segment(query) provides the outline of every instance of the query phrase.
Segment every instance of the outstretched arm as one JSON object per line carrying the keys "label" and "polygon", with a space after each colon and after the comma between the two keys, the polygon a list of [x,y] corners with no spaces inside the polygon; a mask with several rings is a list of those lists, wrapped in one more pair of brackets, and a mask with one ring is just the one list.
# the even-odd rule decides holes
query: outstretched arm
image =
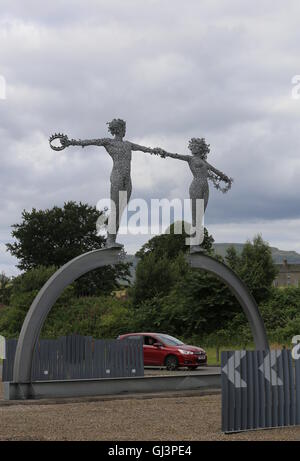
{"label": "outstretched arm", "polygon": [[[210,179],[213,183],[215,188],[222,191],[224,193],[226,193],[231,188],[233,181],[233,179],[229,177],[211,165],[207,162],[204,162],[207,164],[208,170],[208,179]],[[226,185],[225,187],[221,186],[220,183],[222,181],[227,184]]]}
{"label": "outstretched arm", "polygon": [[[92,145],[99,146],[104,146],[109,142],[109,138],[105,138],[88,140],[78,140],[72,139],[70,140],[67,135],[62,134],[58,133],[60,134],[55,133],[57,134],[51,136],[49,139],[50,147],[54,150],[59,151],[69,146],[74,146],[78,145],[83,147]],[[60,146],[56,146],[52,144],[53,141],[58,139],[59,140],[61,145]]]}
{"label": "outstretched arm", "polygon": [[219,176],[223,181],[227,182],[231,180],[232,182],[232,178],[230,178],[222,172],[211,165],[207,162],[204,162],[207,164],[208,168],[208,170],[212,171],[215,175]]}
{"label": "outstretched arm", "polygon": [[162,149],[157,147],[155,148],[151,148],[143,146],[130,142],[131,148],[134,151],[141,151],[147,153],[158,155],[159,155],[163,158],[167,156],[178,159],[182,160],[189,161],[190,156],[184,156],[182,155],[169,153]]}
{"label": "outstretched arm", "polygon": [[169,157],[176,159],[185,161],[189,162],[192,157],[189,155],[182,155],[175,153],[170,153],[162,149],[158,149],[159,153],[158,151],[159,154],[162,158]]}
{"label": "outstretched arm", "polygon": [[80,146],[84,147],[89,146],[104,146],[108,143],[108,139],[106,138],[98,138],[100,139],[82,140],[81,139],[77,140],[73,139],[69,140],[66,141],[66,146],[71,146],[69,145],[76,146]]}
{"label": "outstretched arm", "polygon": [[141,146],[141,145],[130,142],[132,152],[133,151],[141,151],[147,153],[153,154],[155,153],[155,149],[149,147]]}

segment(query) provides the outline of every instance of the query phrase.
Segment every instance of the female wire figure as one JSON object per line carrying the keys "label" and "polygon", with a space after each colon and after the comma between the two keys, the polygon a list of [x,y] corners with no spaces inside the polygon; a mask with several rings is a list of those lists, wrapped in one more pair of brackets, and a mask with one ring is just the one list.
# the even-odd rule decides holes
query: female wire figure
{"label": "female wire figure", "polygon": [[[209,189],[208,180],[211,180],[215,188],[225,193],[230,189],[233,181],[233,179],[227,176],[222,172],[218,170],[207,162],[207,156],[210,151],[210,146],[206,143],[204,138],[192,138],[189,142],[188,146],[192,154],[193,155],[182,155],[175,153],[170,153],[160,149],[160,156],[164,158],[169,157],[188,162],[188,164],[193,175],[193,180],[190,186],[189,191],[191,203],[192,217],[192,222],[193,228],[196,228],[197,222],[197,200],[202,199],[204,202],[204,213],[207,207],[209,196]],[[219,185],[222,181],[226,184],[223,186]]]}

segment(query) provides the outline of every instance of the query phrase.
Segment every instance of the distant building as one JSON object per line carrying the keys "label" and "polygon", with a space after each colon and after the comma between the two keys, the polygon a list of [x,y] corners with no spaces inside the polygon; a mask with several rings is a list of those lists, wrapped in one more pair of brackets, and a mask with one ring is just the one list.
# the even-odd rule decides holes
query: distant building
{"label": "distant building", "polygon": [[282,264],[277,264],[279,271],[273,283],[275,287],[287,287],[289,286],[300,287],[300,264],[289,264],[286,259],[284,259]]}

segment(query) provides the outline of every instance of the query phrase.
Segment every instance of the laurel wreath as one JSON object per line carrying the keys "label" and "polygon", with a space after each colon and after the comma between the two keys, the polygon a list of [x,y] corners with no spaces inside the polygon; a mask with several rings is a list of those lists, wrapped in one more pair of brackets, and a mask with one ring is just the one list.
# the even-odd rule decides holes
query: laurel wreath
{"label": "laurel wreath", "polygon": [[[211,180],[215,188],[223,193],[224,193],[228,192],[231,188],[233,181],[233,179],[228,177],[224,175],[224,177],[219,176],[218,174],[211,171],[209,171],[208,174],[208,179]],[[223,182],[227,185],[221,187],[220,183]]]}
{"label": "laurel wreath", "polygon": [[[67,145],[68,138],[66,135],[59,133],[55,133],[54,135],[50,136],[49,141],[50,147],[54,150],[56,151],[60,151],[64,149]],[[57,139],[59,139],[61,143],[61,146],[56,146],[52,145],[52,142]]]}

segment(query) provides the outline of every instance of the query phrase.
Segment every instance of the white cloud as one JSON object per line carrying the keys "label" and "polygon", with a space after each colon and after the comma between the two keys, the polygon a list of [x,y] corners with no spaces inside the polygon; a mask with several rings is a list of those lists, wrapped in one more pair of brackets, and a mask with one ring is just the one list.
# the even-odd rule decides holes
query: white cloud
{"label": "white cloud", "polygon": [[11,257],[7,251],[6,252],[6,247],[1,241],[0,243],[0,273],[3,272],[8,276],[14,276],[18,274],[19,273],[18,269],[13,265],[17,263],[17,262],[15,258]]}

